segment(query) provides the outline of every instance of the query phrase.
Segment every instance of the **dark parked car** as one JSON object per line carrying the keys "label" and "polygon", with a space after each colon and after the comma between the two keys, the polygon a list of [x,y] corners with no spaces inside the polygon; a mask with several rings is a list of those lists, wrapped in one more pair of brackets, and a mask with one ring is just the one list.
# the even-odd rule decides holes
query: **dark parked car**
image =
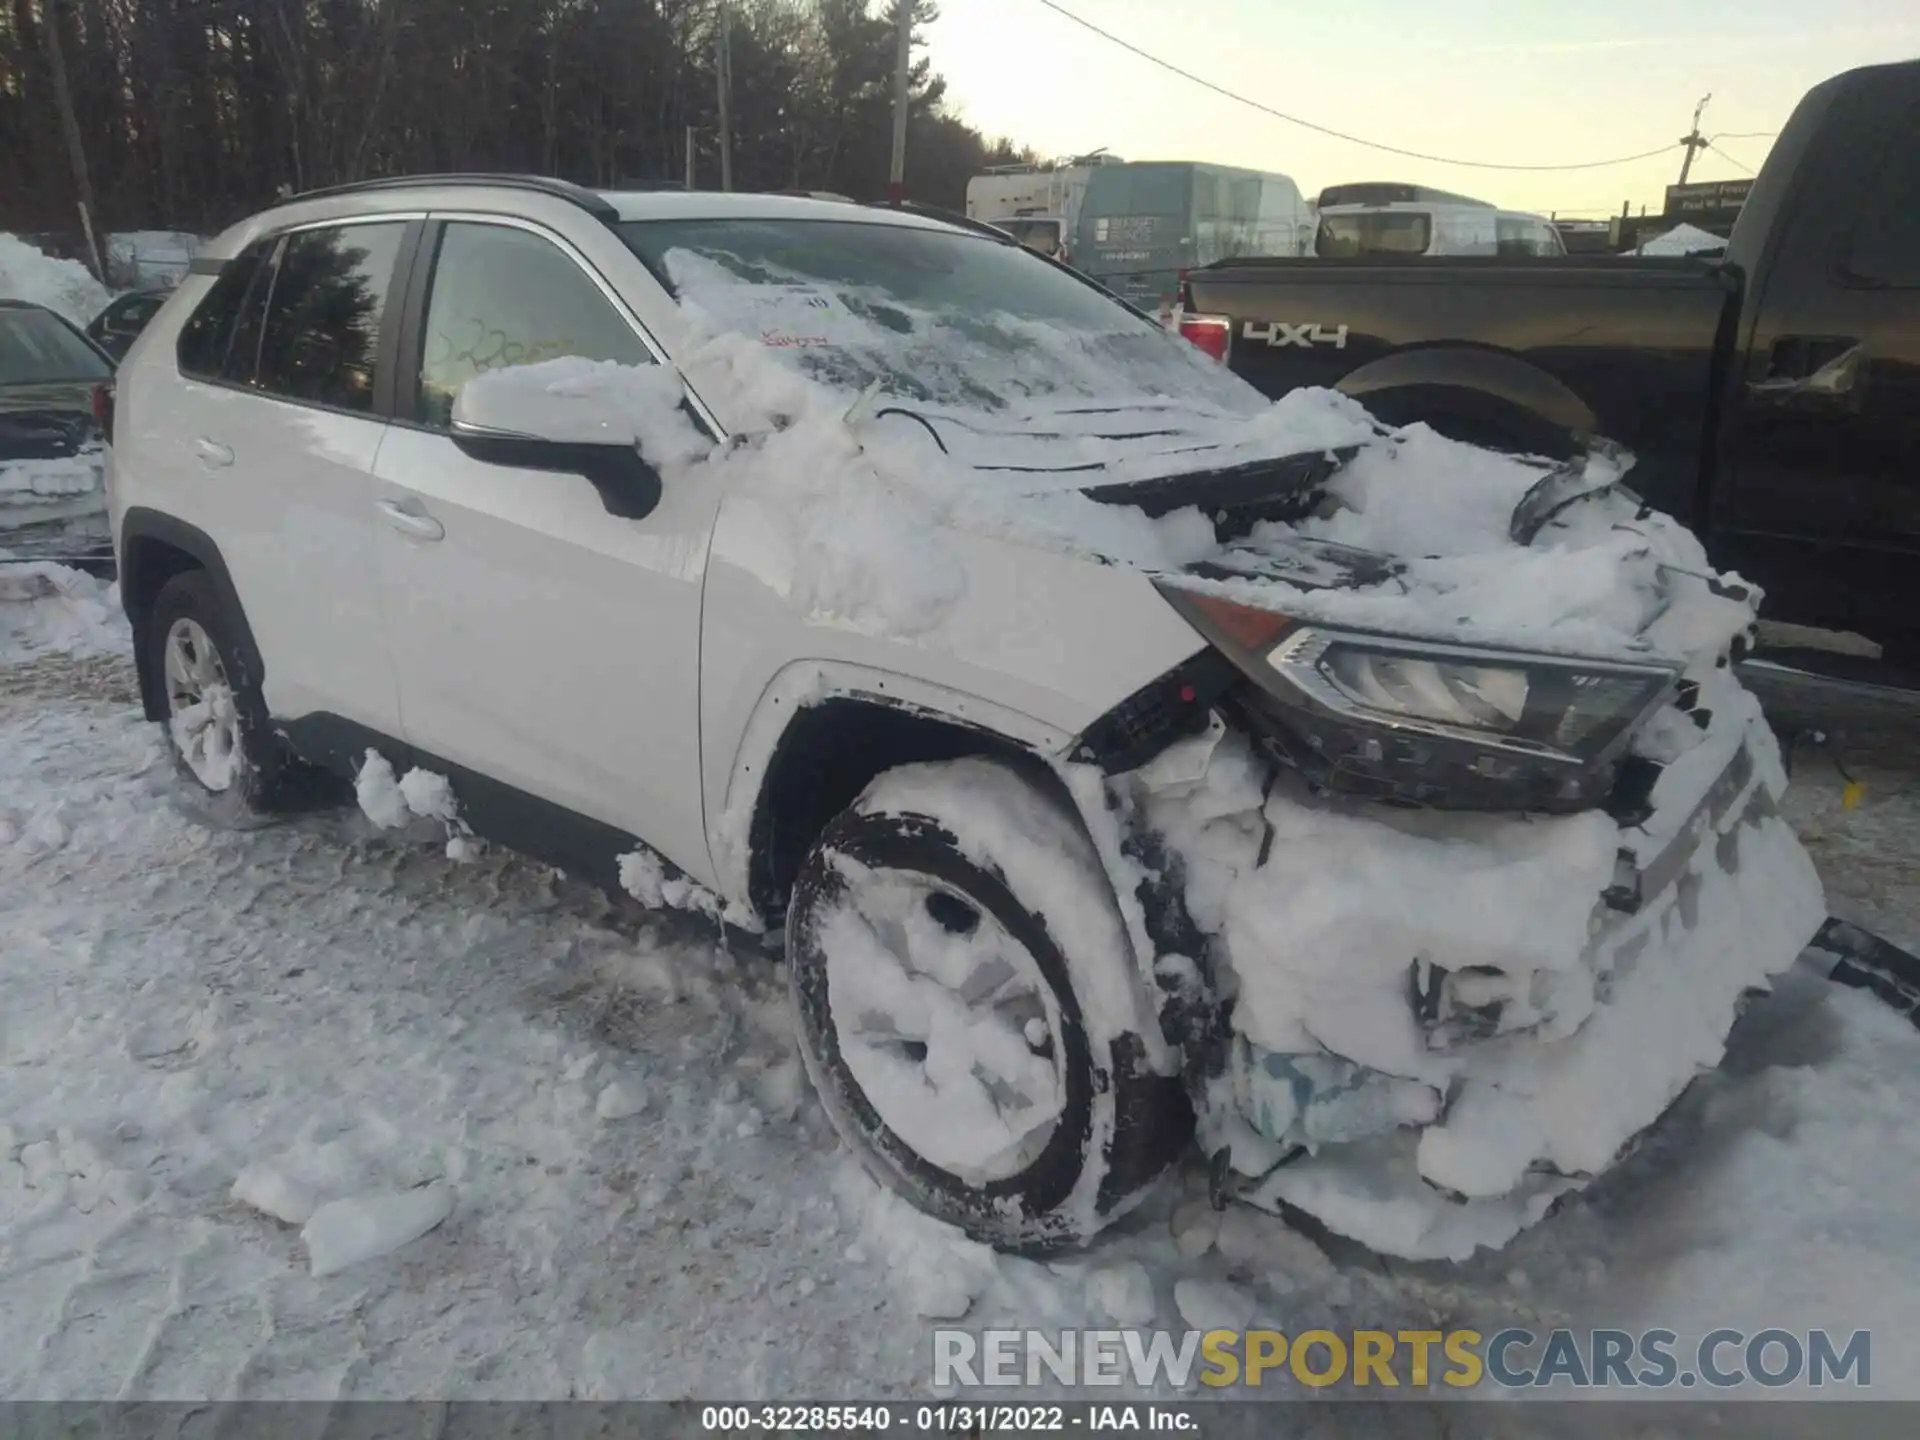
{"label": "dark parked car", "polygon": [[95,317],[86,328],[87,336],[117,360],[121,358],[171,294],[170,289],[148,289],[133,292],[117,297]]}
{"label": "dark parked car", "polygon": [[1391,422],[1425,421],[1456,438],[1551,454],[1573,450],[1592,435],[1622,441],[1638,458],[1626,482],[1655,506],[1685,519],[1705,541],[1711,562],[1765,588],[1761,643],[1790,664],[1831,674],[1920,686],[1920,61],[1851,70],[1811,90],[1779,137],[1720,259],[1495,259],[1231,260],[1190,273],[1181,328],[1269,396],[1312,385],[1341,388]]}
{"label": "dark parked car", "polygon": [[113,359],[64,318],[47,308],[20,301],[0,299],[0,548],[18,556],[45,556],[96,567],[110,562],[111,550],[105,512],[104,473],[115,367]]}

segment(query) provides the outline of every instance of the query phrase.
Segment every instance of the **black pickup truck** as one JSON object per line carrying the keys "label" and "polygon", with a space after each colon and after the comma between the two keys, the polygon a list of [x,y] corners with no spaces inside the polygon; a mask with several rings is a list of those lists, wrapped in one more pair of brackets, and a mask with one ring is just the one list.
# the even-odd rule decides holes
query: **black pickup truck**
{"label": "black pickup truck", "polygon": [[1920,61],[1856,69],[1819,85],[1800,102],[1755,183],[1721,260],[1657,260],[1605,256],[1526,259],[1236,259],[1189,272],[1180,310],[1182,331],[1273,397],[1303,385],[1339,388],[1394,424],[1423,421],[1459,439],[1554,456],[1599,436],[1624,444],[1638,458],[1627,484],[1701,534],[1714,563],[1764,587],[1762,645],[1798,667],[1904,685],[1920,684]]}

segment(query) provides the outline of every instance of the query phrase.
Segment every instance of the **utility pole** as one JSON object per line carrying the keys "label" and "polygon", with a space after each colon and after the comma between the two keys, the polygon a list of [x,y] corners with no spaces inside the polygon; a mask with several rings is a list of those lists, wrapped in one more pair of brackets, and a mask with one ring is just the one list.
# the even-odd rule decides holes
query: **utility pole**
{"label": "utility pole", "polygon": [[1708,148],[1708,143],[1700,131],[1700,119],[1711,98],[1709,93],[1699,101],[1695,109],[1691,131],[1680,141],[1687,149],[1681,170],[1678,183],[1682,185],[1686,184],[1697,151]]}
{"label": "utility pole", "polygon": [[50,0],[43,11],[50,64],[57,106],[75,183],[80,216],[95,276],[104,284],[106,276],[93,224],[93,199],[82,139],[73,106],[60,34],[60,6],[56,0]]}
{"label": "utility pole", "polygon": [[722,0],[719,12],[717,39],[717,62],[721,187],[724,192],[733,191],[733,178],[731,146],[730,0]]}
{"label": "utility pole", "polygon": [[694,128],[688,125],[685,130],[685,189],[690,192],[695,189],[695,169],[696,141]]}
{"label": "utility pole", "polygon": [[889,203],[898,206],[906,200],[904,173],[907,132],[912,19],[916,0],[896,0],[897,39],[892,146],[888,199]]}

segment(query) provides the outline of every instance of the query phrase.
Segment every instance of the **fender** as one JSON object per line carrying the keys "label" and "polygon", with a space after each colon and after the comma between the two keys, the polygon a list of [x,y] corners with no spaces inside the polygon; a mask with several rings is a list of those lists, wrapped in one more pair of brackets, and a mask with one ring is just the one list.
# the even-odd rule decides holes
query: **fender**
{"label": "fender", "polygon": [[981,750],[1020,750],[1044,759],[1063,754],[1075,738],[1033,717],[914,677],[873,667],[837,661],[813,659],[789,661],[768,682],[746,724],[720,804],[708,810],[719,817],[710,827],[710,858],[723,895],[743,900],[749,899],[753,828],[773,767],[775,754],[796,717],[814,704],[841,698],[877,705],[978,735]]}
{"label": "fender", "polygon": [[235,624],[236,640],[254,676],[264,682],[265,665],[227,566],[216,543],[205,532],[173,516],[145,507],[129,507],[121,521],[118,545],[122,607],[133,629],[136,669],[147,719],[163,719],[165,707],[157,676],[150,674],[141,632],[155,597],[166,581],[187,568],[170,559],[168,550],[188,556],[208,577]]}
{"label": "fender", "polygon": [[1357,368],[1338,381],[1337,390],[1355,399],[1410,389],[1444,389],[1473,391],[1509,406],[1543,424],[1581,438],[1594,434],[1598,423],[1592,408],[1565,384],[1537,366],[1508,352],[1478,347],[1448,345],[1402,350]]}

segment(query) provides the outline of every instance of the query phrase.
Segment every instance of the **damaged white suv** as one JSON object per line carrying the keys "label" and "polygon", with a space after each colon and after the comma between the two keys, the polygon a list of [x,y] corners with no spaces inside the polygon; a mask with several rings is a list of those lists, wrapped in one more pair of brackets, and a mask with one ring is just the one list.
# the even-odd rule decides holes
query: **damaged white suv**
{"label": "damaged white suv", "polygon": [[1695,540],[1620,487],[1624,458],[1604,453],[1558,468],[1380,427],[1340,396],[1305,392],[1273,406],[1217,364],[1070,271],[983,229],[907,210],[777,197],[595,192],[506,176],[367,183],[291,201],[222,235],[131,351],[120,374],[111,507],[144,700],[194,782],[235,814],[273,809],[308,768],[416,767],[448,778],[461,829],[593,879],[784,937],[798,1026],[814,1082],[848,1144],[915,1204],[998,1246],[1037,1249],[1084,1239],[1126,1209],[1198,1136],[1222,1191],[1409,1255],[1458,1256],[1503,1240],[1612,1161],[1720,1051],[1742,999],[1791,963],[1825,913],[1811,865],[1773,806],[1784,782],[1773,739],[1731,668],[1757,598],[1708,572]]}

